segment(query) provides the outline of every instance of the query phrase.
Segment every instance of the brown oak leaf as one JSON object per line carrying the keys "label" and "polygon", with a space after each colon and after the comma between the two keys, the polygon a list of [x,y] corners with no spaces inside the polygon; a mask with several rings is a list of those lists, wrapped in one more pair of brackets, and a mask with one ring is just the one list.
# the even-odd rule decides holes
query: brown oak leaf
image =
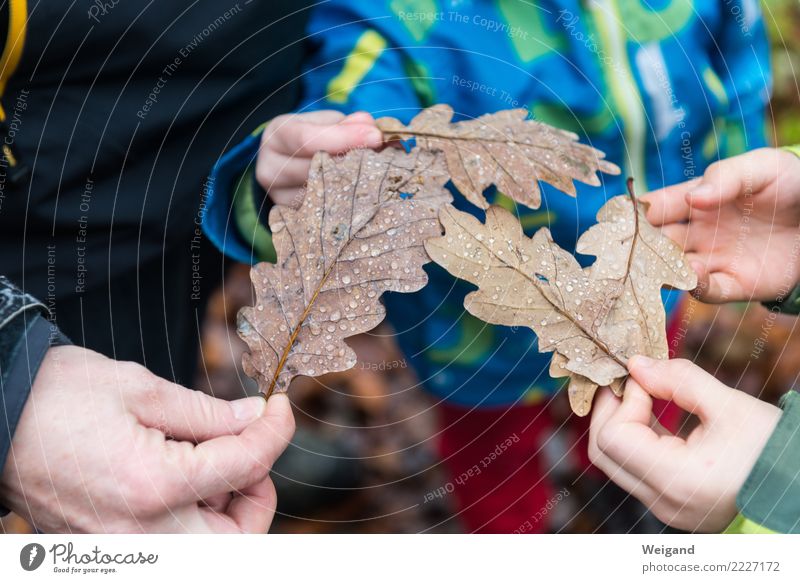
{"label": "brown oak leaf", "polygon": [[[619,196],[612,199],[597,213],[598,223],[586,231],[579,239],[576,248],[577,253],[595,256],[596,260],[587,270],[594,281],[612,279],[622,282],[623,289],[607,318],[601,333],[604,337],[617,336],[624,337],[622,354],[626,359],[636,354],[643,354],[660,359],[669,358],[669,349],[665,332],[666,316],[661,299],[661,288],[666,287],[692,291],[697,285],[697,277],[677,244],[651,225],[646,218],[647,204],[636,199],[632,192],[630,196]],[[587,373],[587,363],[571,359],[565,368],[579,375]],[[610,386],[618,396],[622,394],[622,381],[618,379]],[[591,401],[591,396],[577,394],[575,398],[577,402]],[[593,395],[598,386],[585,385],[585,392]]]}
{"label": "brown oak leaf", "polygon": [[[572,410],[579,416],[584,417],[590,412],[594,396],[600,386],[587,378],[567,370],[566,366],[568,359],[559,353],[554,351],[549,370],[551,378],[568,378],[567,393]],[[611,382],[610,387],[616,396],[621,397],[623,394],[626,377],[620,377]]]}
{"label": "brown oak leaf", "polygon": [[255,293],[255,306],[242,308],[238,316],[239,334],[251,351],[243,357],[244,372],[257,380],[262,392],[285,391],[293,377],[300,375],[314,376],[353,368],[357,357],[343,339],[373,329],[386,315],[379,296],[387,291],[412,292],[424,287],[428,278],[421,266],[430,261],[423,248],[423,241],[441,233],[437,210],[453,198],[445,187],[448,177],[442,154],[419,149],[408,154],[392,147],[379,153],[369,150],[356,150],[336,159],[322,152],[314,156],[304,199],[298,210],[276,205],[268,216],[277,255],[277,264],[260,263],[250,271]]}
{"label": "brown oak leaf", "polygon": [[476,317],[493,324],[529,326],[538,334],[540,352],[556,352],[550,374],[555,377],[570,377],[569,397],[573,410],[581,416],[589,413],[592,397],[598,386],[610,385],[619,393],[627,373],[625,362],[636,353],[666,359],[665,316],[660,291],[664,285],[691,290],[697,285],[694,273],[687,266],[680,248],[647,223],[642,206],[631,197],[621,196],[610,200],[598,213],[599,223],[579,238],[578,251],[598,257],[593,265],[584,270],[573,256],[554,243],[548,229],[542,228],[529,238],[523,232],[518,220],[509,211],[493,206],[487,211],[485,224],[449,205],[439,213],[446,234],[425,243],[430,257],[453,275],[477,285],[479,289],[465,297],[465,308]]}
{"label": "brown oak leaf", "polygon": [[544,181],[573,196],[576,194],[573,179],[593,185],[600,185],[597,171],[617,175],[620,171],[618,167],[604,159],[604,153],[589,146],[579,143],[577,135],[527,118],[528,112],[523,109],[506,110],[469,120],[452,123],[453,111],[451,106],[440,104],[423,110],[406,126],[396,119],[388,117],[378,119],[377,124],[389,141],[415,139],[418,148],[444,151],[448,169],[454,185],[470,202],[485,210],[489,205],[482,192],[493,184],[512,200],[534,209],[540,208],[541,196],[538,180]]}

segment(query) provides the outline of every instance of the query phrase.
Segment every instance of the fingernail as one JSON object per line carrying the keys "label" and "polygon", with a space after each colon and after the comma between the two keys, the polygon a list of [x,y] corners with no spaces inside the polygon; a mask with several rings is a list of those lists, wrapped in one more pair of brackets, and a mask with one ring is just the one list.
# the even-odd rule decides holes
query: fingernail
{"label": "fingernail", "polygon": [[640,368],[652,367],[655,362],[654,359],[642,355],[638,355],[633,357],[629,361],[629,366]]}
{"label": "fingernail", "polygon": [[249,421],[254,420],[262,416],[266,407],[266,401],[261,397],[250,397],[230,402],[234,413],[234,417],[238,420],[245,421]]}
{"label": "fingernail", "polygon": [[705,184],[700,184],[700,185],[692,189],[688,193],[689,197],[696,198],[700,198],[707,197],[713,194],[713,189],[711,185]]}

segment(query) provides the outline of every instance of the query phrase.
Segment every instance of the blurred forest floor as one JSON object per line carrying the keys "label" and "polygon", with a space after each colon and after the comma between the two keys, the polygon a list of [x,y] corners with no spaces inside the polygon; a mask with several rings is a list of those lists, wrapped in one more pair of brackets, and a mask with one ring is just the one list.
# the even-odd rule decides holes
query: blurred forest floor
{"label": "blurred forest floor", "polygon": [[[410,371],[394,345],[388,328],[382,327],[371,334],[351,339],[360,361],[355,369],[314,379],[298,378],[290,389],[301,433],[315,434],[316,444],[336,443],[338,447],[318,459],[347,459],[355,488],[320,493],[316,488],[295,484],[286,490],[297,492],[274,523],[273,532],[462,532],[451,497],[445,496],[423,504],[423,496],[449,482],[438,462],[433,439],[436,413]],[[679,356],[693,360],[727,384],[774,402],[797,382],[800,342],[797,319],[774,315],[758,305],[707,306],[690,300],[685,303],[681,329],[684,343]],[[251,300],[247,267],[237,266],[211,302],[203,336],[203,369],[196,386],[225,399],[256,391],[255,384],[242,373],[240,362],[244,345],[235,335],[235,312]],[[797,85],[800,68],[800,4],[795,0],[764,0],[763,5],[773,44],[775,86],[772,112],[775,144],[800,144],[800,92]],[[586,510],[593,491],[578,487],[553,511],[553,530],[568,532],[613,531],[613,526],[601,526],[607,517]],[[29,532],[28,524],[13,515],[0,520],[0,532]],[[634,515],[622,518],[621,523],[636,521],[642,510],[634,505],[619,508]],[[554,476],[570,476],[569,469],[554,468]],[[569,442],[556,436],[552,450]],[[549,452],[556,459],[558,451]]]}

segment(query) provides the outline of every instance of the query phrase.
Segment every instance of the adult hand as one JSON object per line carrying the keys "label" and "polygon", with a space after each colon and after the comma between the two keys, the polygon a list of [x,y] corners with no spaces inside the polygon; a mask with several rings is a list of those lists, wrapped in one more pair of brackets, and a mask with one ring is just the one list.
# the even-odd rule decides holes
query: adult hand
{"label": "adult hand", "polygon": [[290,440],[295,426],[287,398],[278,394],[266,402],[259,396],[228,403],[165,381],[138,364],[114,361],[88,350],[67,346],[49,349],[37,376],[14,436],[10,453],[0,479],[0,500],[43,532],[191,532],[195,533],[266,532],[275,513],[275,490],[268,476],[271,466]]}
{"label": "adult hand", "polygon": [[789,293],[800,280],[800,158],[790,152],[774,149],[759,149],[743,155],[718,162],[709,167],[702,178],[650,193],[642,198],[652,204],[646,216],[655,226],[664,226],[665,233],[685,248],[691,264],[699,276],[698,297],[712,303],[745,300],[774,300]]}
{"label": "adult hand", "polygon": [[332,155],[343,153],[355,148],[379,148],[383,142],[383,137],[370,113],[359,112],[346,116],[340,112],[329,110],[308,113],[281,115],[272,120],[264,131],[256,166],[256,179],[275,203],[297,207],[302,202],[302,188],[306,182],[310,168],[311,160],[317,151],[325,151]]}
{"label": "adult hand", "polygon": [[[591,422],[589,453],[591,459],[611,480],[646,504],[661,521],[677,528],[690,531],[719,532],[729,525],[737,513],[735,499],[782,414],[778,408],[725,385],[687,360],[660,361],[642,357],[633,357],[628,364],[630,375],[622,400],[605,387],[596,398]],[[655,420],[652,411],[652,397],[673,400],[683,409],[698,415],[701,424],[684,439],[673,435]]]}

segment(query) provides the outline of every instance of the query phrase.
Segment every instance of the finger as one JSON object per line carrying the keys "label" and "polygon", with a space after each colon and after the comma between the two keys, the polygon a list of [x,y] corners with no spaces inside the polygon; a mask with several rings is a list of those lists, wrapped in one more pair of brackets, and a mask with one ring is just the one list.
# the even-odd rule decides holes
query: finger
{"label": "finger", "polygon": [[634,381],[629,378],[626,384],[625,391],[620,405],[615,412],[613,419],[615,423],[633,423],[642,425],[652,429],[651,425],[653,417],[653,401],[650,395],[646,392]]}
{"label": "finger", "polygon": [[349,115],[342,120],[341,121],[342,124],[362,124],[375,125],[375,120],[373,116],[369,113],[365,111],[358,111],[360,112],[355,112]]}
{"label": "finger", "polygon": [[608,427],[608,422],[617,415],[623,401],[615,396],[609,388],[605,387],[600,389],[594,401],[590,428],[589,447],[589,453],[592,463],[617,485],[637,498],[645,504],[650,505],[656,501],[657,496],[655,491],[647,484],[627,471],[615,460],[607,455],[598,445],[598,436],[601,432],[613,429]]}
{"label": "finger", "polygon": [[647,214],[648,221],[655,226],[659,226],[689,220],[691,209],[686,199],[687,193],[699,183],[699,178],[694,180],[677,184],[651,192],[640,198],[650,204]]}
{"label": "finger", "polygon": [[335,125],[345,119],[345,115],[339,111],[331,110],[321,110],[321,111],[281,115],[276,117],[266,125],[261,138],[261,146],[264,151],[285,152],[287,148],[285,143],[287,138],[298,132],[298,128],[303,126],[316,125],[320,127],[326,127]]}
{"label": "finger", "polygon": [[335,124],[343,121],[347,116],[339,110],[318,110],[286,115],[286,118],[298,119],[303,121],[325,125]]}
{"label": "finger", "polygon": [[[256,175],[259,184],[267,191],[278,188],[297,187],[301,186],[306,182],[310,167],[310,156],[306,156],[302,152],[295,155],[288,155],[274,148],[273,143],[263,156],[259,156],[257,164]],[[374,119],[368,112],[358,112],[345,117],[340,112],[325,111],[326,116],[318,120],[310,117],[311,113],[296,117],[308,122],[310,120],[316,123],[321,120],[320,131],[333,126],[335,122],[324,122],[335,114],[337,122],[343,125],[369,125],[374,128]],[[287,131],[292,127],[287,124]]]}
{"label": "finger", "polygon": [[698,415],[703,423],[713,418],[716,404],[725,397],[724,386],[712,376],[696,365],[685,359],[665,360],[658,360],[636,355],[628,361],[628,367],[631,377],[651,396],[665,400],[671,400],[684,410]]}
{"label": "finger", "polygon": [[306,194],[305,188],[277,188],[270,191],[269,196],[275,204],[286,206],[296,209],[300,207]]}
{"label": "finger", "polygon": [[383,144],[383,136],[380,130],[372,123],[362,123],[352,122],[329,125],[322,125],[305,122],[298,122],[293,124],[287,124],[282,128],[277,129],[273,137],[273,141],[270,145],[273,150],[286,156],[311,158],[316,152],[325,151],[331,154],[337,154],[361,147],[376,148]]}
{"label": "finger", "polygon": [[609,387],[601,387],[596,394],[592,408],[591,419],[589,431],[589,438],[590,456],[592,449],[596,448],[598,434],[616,411],[622,405],[622,400],[614,395]]}
{"label": "finger", "polygon": [[[646,422],[657,435],[672,435],[672,432],[661,424],[653,412],[653,402],[646,393],[647,401],[641,401],[642,406],[642,410],[638,411],[632,407],[631,402],[640,402],[641,396],[637,395],[636,398],[629,397],[629,403],[626,405],[624,398],[621,399],[615,396],[610,390],[606,391],[602,390],[595,399],[595,403],[592,413],[592,424],[601,427],[610,419],[612,415],[621,415],[626,413],[632,416],[636,413],[636,421],[644,423]],[[623,414],[618,412],[619,409],[623,409]],[[646,410],[650,411],[649,420]],[[590,440],[591,438],[591,428],[590,430]],[[629,408],[624,410],[623,407]],[[625,394],[623,391],[623,398]]]}
{"label": "finger", "polygon": [[749,300],[737,278],[730,274],[722,271],[711,271],[706,259],[702,259],[698,255],[688,254],[687,258],[698,279],[698,284],[693,293],[696,298],[707,303],[724,303],[741,300]]}
{"label": "finger", "polygon": [[645,482],[656,491],[657,484],[670,477],[673,467],[671,461],[675,446],[683,442],[679,439],[669,436],[662,436],[652,428],[652,400],[634,379],[628,379],[622,403],[597,434],[597,446],[601,455],[606,457],[616,466],[625,471],[639,481]]}
{"label": "finger", "polygon": [[273,189],[269,191],[269,198],[276,204],[287,206],[296,209],[300,206],[305,195],[305,190],[302,188],[280,188],[278,189]]}
{"label": "finger", "polygon": [[719,161],[711,165],[705,172],[700,182],[687,192],[687,202],[693,208],[707,210],[717,208],[747,194],[751,195],[760,192],[774,180],[776,172],[775,152],[769,149],[761,149],[742,155]]}
{"label": "finger", "polygon": [[726,303],[734,301],[747,300],[753,299],[745,293],[739,280],[729,273],[718,271],[712,271],[708,277],[708,297],[713,299],[713,303]]}
{"label": "finger", "polygon": [[342,112],[337,110],[319,110],[285,115],[274,118],[273,123],[278,122],[275,128],[281,128],[296,122],[313,123],[322,126],[327,126],[339,123],[374,123],[374,119],[372,115],[365,111],[361,111],[346,115]]}
{"label": "finger", "polygon": [[[628,379],[626,383],[626,390],[623,396],[622,402],[614,415],[614,422],[626,422],[646,425],[658,436],[673,436],[673,434],[663,426],[655,415],[653,409],[653,399],[638,384],[635,380]],[[627,390],[629,383],[631,391]]]}
{"label": "finger", "polygon": [[689,233],[690,225],[683,223],[671,223],[661,227],[661,233],[666,236],[679,245],[685,251],[689,250]]}
{"label": "finger", "polygon": [[262,416],[250,425],[237,436],[223,436],[202,443],[181,459],[179,469],[188,483],[195,499],[206,499],[221,492],[239,491],[263,480],[268,474],[275,461],[285,449],[294,433],[294,420],[288,398],[282,393],[271,397]]}
{"label": "finger", "polygon": [[271,479],[267,478],[245,489],[233,497],[225,513],[238,525],[243,533],[262,534],[268,531],[275,513],[277,498],[275,488]]}
{"label": "finger", "polygon": [[212,397],[202,392],[185,388],[152,375],[145,390],[137,391],[131,399],[127,399],[131,411],[144,426],[157,429],[170,436],[180,440],[198,442],[204,441],[220,436],[238,434],[265,412],[265,403],[262,397],[253,397],[232,401],[226,401]]}
{"label": "finger", "polygon": [[620,460],[613,455],[608,455],[608,441],[616,439],[616,435],[620,425],[628,423],[642,425],[643,429],[650,430],[652,421],[652,399],[641,389],[635,390],[628,382],[623,398],[616,397],[609,388],[603,387],[595,398],[592,415],[589,438],[590,448],[590,455],[609,457],[615,465],[620,466]]}
{"label": "finger", "polygon": [[657,491],[646,482],[639,478],[631,474],[608,457],[601,453],[599,457],[592,460],[593,464],[599,469],[614,483],[621,488],[635,497],[648,507],[652,507],[659,499],[659,495]]}
{"label": "finger", "polygon": [[233,497],[232,493],[220,493],[201,501],[201,504],[209,509],[219,513],[224,513],[228,507]]}

